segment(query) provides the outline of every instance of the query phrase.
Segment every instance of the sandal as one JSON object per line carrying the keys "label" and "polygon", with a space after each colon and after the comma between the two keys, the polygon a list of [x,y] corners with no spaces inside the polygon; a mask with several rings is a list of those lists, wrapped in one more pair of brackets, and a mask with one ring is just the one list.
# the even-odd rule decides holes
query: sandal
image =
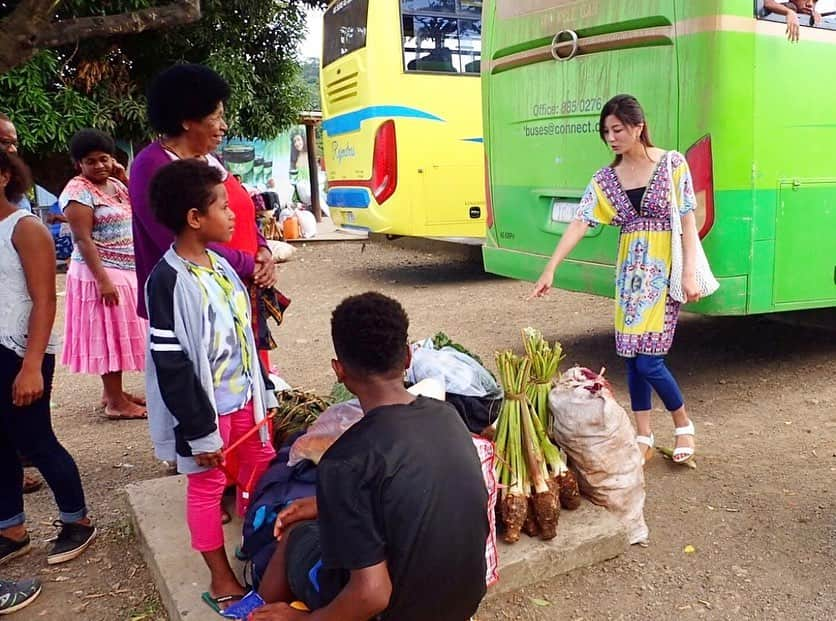
{"label": "sandal", "polygon": [[[674,447],[672,455],[672,462],[679,464],[684,464],[694,457],[695,449],[691,447]],[[683,427],[676,427],[674,433],[674,441],[679,436],[688,435],[695,436],[695,428],[692,420],[689,424]]]}
{"label": "sandal", "polygon": [[201,595],[201,599],[215,612],[221,616],[226,607],[222,607],[225,603],[230,605],[243,599],[244,595],[239,594],[218,596],[219,597],[213,597],[209,592],[205,592]]}
{"label": "sandal", "polygon": [[655,440],[654,434],[652,433],[648,436],[637,435],[636,440],[637,444],[643,444],[648,447],[642,451],[642,465],[646,464],[653,456],[654,452]]}

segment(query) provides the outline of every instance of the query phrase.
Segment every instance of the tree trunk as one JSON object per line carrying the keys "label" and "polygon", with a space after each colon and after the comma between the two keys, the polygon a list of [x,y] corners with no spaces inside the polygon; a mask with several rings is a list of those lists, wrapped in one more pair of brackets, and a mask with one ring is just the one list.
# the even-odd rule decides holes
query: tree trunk
{"label": "tree trunk", "polygon": [[22,0],[14,12],[0,22],[0,75],[26,62],[41,48],[59,47],[88,38],[131,34],[189,23],[199,20],[201,16],[200,0],[177,0],[168,5],[115,15],[86,17],[54,22],[52,20],[60,4],[60,0]]}

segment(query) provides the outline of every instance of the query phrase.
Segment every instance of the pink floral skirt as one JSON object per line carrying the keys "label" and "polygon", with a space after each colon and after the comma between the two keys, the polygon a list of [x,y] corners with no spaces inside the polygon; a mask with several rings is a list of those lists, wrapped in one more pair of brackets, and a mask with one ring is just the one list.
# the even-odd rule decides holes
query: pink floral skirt
{"label": "pink floral skirt", "polygon": [[73,372],[101,375],[107,373],[122,371],[144,371],[147,327],[145,320],[136,314],[137,296],[137,283],[135,271],[110,268],[104,268],[119,295],[119,303],[115,306],[105,306],[101,299],[95,278],[86,264],[71,260],[66,280],[66,310],[64,340],[61,362]]}

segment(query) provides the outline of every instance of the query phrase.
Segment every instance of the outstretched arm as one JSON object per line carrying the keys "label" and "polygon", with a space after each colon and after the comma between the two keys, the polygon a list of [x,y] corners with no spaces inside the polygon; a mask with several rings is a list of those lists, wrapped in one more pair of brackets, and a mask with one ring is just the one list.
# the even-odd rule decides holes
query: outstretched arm
{"label": "outstretched arm", "polygon": [[590,226],[588,222],[578,219],[576,219],[571,222],[562,236],[551,258],[547,264],[541,276],[536,283],[534,289],[528,299],[541,297],[548,293],[552,286],[556,270],[562,262],[575,247],[585,235]]}
{"label": "outstretched arm", "polygon": [[764,0],[764,8],[768,11],[777,14],[785,16],[787,24],[787,39],[792,42],[797,42],[800,37],[800,24],[797,12],[792,9],[785,6],[776,0]]}

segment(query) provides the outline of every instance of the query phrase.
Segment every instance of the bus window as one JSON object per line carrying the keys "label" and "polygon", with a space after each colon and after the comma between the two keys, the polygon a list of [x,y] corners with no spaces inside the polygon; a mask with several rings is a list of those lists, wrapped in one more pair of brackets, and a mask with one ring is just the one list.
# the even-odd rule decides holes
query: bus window
{"label": "bus window", "polygon": [[331,6],[324,14],[323,49],[322,67],[326,66],[348,54],[366,46],[366,40],[369,0],[340,0]]}
{"label": "bus window", "polygon": [[481,21],[477,17],[481,12],[481,0],[401,0],[404,65],[407,72],[461,73],[478,75],[480,69],[481,47]]}
{"label": "bus window", "polygon": [[[770,4],[782,6],[795,12],[798,16],[800,25],[804,27],[815,27],[814,19],[808,7],[808,1],[801,0],[795,1],[784,1],[778,0],[771,2],[764,0],[756,0],[755,8],[758,19],[786,23],[786,16],[770,9]],[[822,18],[817,27],[836,31],[836,0],[817,0],[814,4],[814,9]]]}

